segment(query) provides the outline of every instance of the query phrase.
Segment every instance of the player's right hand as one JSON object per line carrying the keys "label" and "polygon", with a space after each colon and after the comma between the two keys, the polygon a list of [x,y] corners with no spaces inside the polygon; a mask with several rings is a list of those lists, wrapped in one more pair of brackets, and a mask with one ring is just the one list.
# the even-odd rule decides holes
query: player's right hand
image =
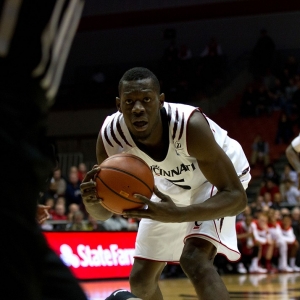
{"label": "player's right hand", "polygon": [[101,200],[97,195],[95,178],[97,174],[100,170],[100,168],[98,165],[94,165],[93,169],[88,172],[82,181],[80,185],[81,194],[83,201],[85,205],[88,204],[99,204]]}

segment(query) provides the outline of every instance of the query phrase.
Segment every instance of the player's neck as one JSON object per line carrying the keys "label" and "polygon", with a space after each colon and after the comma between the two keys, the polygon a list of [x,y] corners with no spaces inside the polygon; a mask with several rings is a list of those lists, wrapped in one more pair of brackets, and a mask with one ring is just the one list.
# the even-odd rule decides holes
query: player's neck
{"label": "player's neck", "polygon": [[166,116],[162,113],[161,117],[161,121],[158,125],[156,129],[154,130],[155,134],[152,134],[151,139],[142,141],[135,141],[137,146],[144,152],[148,155],[153,159],[157,161],[161,161],[164,160],[167,154],[169,147],[169,137],[168,122]]}

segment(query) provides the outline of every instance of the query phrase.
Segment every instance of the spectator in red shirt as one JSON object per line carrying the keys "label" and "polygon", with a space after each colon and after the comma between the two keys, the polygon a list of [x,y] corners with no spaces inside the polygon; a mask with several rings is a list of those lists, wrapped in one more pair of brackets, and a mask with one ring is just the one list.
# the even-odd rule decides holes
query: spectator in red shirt
{"label": "spectator in red shirt", "polygon": [[55,205],[55,208],[53,213],[52,214],[52,219],[55,220],[67,220],[66,210],[64,205],[59,203]]}
{"label": "spectator in red shirt", "polygon": [[236,223],[236,228],[238,243],[238,247],[241,253],[241,261],[238,263],[237,268],[238,273],[247,273],[253,257],[254,257],[254,245],[253,241],[251,223],[253,220],[253,218],[251,214],[245,216],[245,219],[240,221]]}
{"label": "spectator in red shirt", "polygon": [[82,164],[81,162],[78,166],[78,178],[81,183],[83,179],[87,173],[87,168],[86,164],[82,162]]}

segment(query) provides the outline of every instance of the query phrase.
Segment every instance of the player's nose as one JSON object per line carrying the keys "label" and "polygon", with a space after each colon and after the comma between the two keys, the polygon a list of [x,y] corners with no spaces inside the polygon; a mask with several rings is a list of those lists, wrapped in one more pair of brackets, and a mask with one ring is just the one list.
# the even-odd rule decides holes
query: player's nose
{"label": "player's nose", "polygon": [[136,100],[132,109],[132,112],[135,113],[140,113],[145,111],[145,109],[141,101],[139,100],[137,100],[137,102]]}

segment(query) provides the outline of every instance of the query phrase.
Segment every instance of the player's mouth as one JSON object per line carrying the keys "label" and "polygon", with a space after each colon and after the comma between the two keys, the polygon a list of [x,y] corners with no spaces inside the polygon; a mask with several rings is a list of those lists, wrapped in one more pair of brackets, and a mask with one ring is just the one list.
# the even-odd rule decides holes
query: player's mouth
{"label": "player's mouth", "polygon": [[133,125],[135,129],[135,130],[140,131],[142,131],[146,129],[148,125],[148,122],[146,121],[135,121],[134,123],[133,121]]}

